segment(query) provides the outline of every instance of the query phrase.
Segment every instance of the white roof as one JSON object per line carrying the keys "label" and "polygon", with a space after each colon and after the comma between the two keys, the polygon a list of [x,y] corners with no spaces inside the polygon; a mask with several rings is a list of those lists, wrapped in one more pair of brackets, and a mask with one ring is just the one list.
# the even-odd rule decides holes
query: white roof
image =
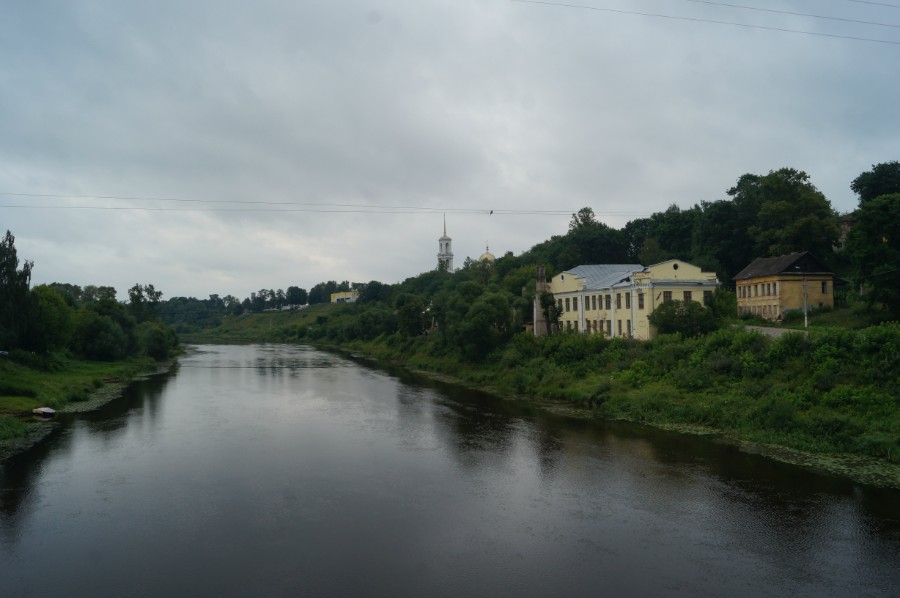
{"label": "white roof", "polygon": [[566,271],[563,273],[572,274],[585,280],[585,290],[598,290],[610,288],[627,278],[631,276],[633,272],[643,270],[644,266],[640,264],[605,264],[601,265],[581,265]]}

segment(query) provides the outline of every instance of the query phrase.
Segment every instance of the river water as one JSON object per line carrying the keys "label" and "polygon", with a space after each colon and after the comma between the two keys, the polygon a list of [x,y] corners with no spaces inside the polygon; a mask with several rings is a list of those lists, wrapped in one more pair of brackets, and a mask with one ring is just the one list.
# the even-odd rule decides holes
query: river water
{"label": "river water", "polygon": [[551,415],[526,405],[363,365],[339,356],[297,346],[200,346],[171,373],[134,384],[124,397],[91,414],[63,415],[50,439],[4,464],[0,483],[0,596],[900,596],[900,492],[864,486],[750,455],[717,442],[625,424],[578,421]]}

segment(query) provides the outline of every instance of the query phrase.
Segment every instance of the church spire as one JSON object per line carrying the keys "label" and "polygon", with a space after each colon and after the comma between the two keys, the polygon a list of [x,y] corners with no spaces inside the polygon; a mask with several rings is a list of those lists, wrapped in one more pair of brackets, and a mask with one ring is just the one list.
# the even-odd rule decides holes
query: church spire
{"label": "church spire", "polygon": [[446,226],[446,216],[444,213],[443,222],[443,227],[444,231],[439,240],[439,253],[437,254],[438,264],[438,269],[445,270],[449,272],[453,272],[453,255],[451,247],[452,239],[447,235]]}

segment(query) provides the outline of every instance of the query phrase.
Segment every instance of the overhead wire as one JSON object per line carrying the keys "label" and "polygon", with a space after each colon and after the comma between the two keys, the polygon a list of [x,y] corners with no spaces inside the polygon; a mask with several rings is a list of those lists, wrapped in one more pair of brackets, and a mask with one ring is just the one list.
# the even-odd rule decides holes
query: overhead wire
{"label": "overhead wire", "polygon": [[712,19],[636,11],[625,10],[576,4],[572,4],[547,0],[509,0],[510,2],[551,6],[556,7],[578,9],[618,14],[641,16],[701,23],[739,27],[749,29],[754,29],[837,39],[844,39],[872,43],[900,46],[900,41],[846,35],[822,32],[817,32],[786,28],[729,21],[723,21]]}
{"label": "overhead wire", "polygon": [[900,24],[894,24],[871,21],[867,21],[840,17],[828,16],[774,9],[735,4],[710,0],[680,0],[680,1],[698,4],[703,4],[750,11],[770,13],[819,19],[851,23],[892,28],[900,28]]}

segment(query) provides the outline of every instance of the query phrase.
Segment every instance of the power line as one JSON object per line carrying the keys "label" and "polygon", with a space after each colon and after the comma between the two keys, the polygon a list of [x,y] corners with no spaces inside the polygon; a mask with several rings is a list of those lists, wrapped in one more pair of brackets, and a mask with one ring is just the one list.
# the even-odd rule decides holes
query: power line
{"label": "power line", "polygon": [[[120,210],[201,212],[226,211],[263,212],[267,211],[341,213],[402,213],[433,212],[489,214],[570,215],[576,210],[539,210],[481,209],[401,205],[381,205],[325,202],[281,202],[261,200],[219,200],[130,196],[79,195],[0,192],[2,196],[68,199],[95,199],[216,204],[230,204],[260,206],[280,206],[279,210],[264,207],[244,208],[209,208],[205,209],[187,208],[157,208],[138,206],[80,206],[0,205],[0,208],[30,208]],[[283,206],[292,206],[303,207],[308,209],[291,209]],[[309,209],[310,208],[338,208],[336,209]]]}
{"label": "power line", "polygon": [[672,20],[679,20],[702,23],[733,26],[751,29],[756,29],[839,39],[843,39],[900,46],[900,41],[895,41],[818,32],[814,32],[767,26],[692,17],[678,16],[656,13],[650,13],[589,6],[539,0],[508,0],[511,2],[537,4],[557,7],[561,7],[613,13],[661,18]]}
{"label": "power line", "polygon": [[879,6],[900,9],[900,5],[873,1],[867,0],[846,0],[849,2],[864,4]]}
{"label": "power line", "polygon": [[895,28],[900,28],[900,25],[838,17],[827,16],[771,9],[719,2],[711,0],[681,0],[687,2],[711,5],[753,11],[771,13],[820,19],[867,25]]}
{"label": "power line", "polygon": [[444,209],[430,208],[419,209],[413,208],[385,208],[374,206],[367,209],[268,208],[263,207],[251,208],[176,208],[133,206],[99,206],[79,205],[75,206],[51,205],[0,204],[0,208],[16,209],[126,211],[199,213],[208,212],[224,213],[228,212],[241,213],[300,213],[349,214],[353,213],[362,214],[430,214],[436,211],[459,214],[502,215],[513,215],[568,216],[576,212],[572,210],[528,210],[448,208]]}

